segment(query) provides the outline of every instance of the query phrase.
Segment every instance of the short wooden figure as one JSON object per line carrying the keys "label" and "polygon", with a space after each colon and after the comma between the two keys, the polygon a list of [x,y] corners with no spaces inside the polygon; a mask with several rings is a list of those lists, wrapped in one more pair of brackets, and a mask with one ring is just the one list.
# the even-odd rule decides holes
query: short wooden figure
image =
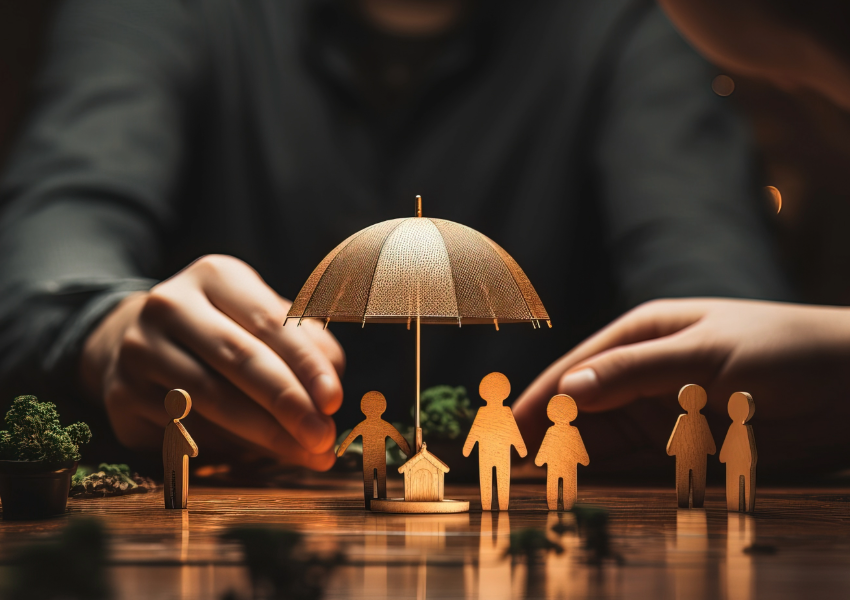
{"label": "short wooden figure", "polygon": [[186,391],[179,389],[175,389],[168,392],[165,398],[165,408],[172,420],[166,425],[163,446],[164,483],[164,493],[165,507],[171,509],[186,509],[188,496],[188,458],[198,456],[198,447],[183,426],[179,421],[188,415],[191,409],[192,403],[190,395]]}
{"label": "short wooden figure", "polygon": [[397,470],[404,475],[405,501],[430,501],[441,502],[444,498],[444,475],[450,470],[448,466],[435,456],[427,451],[427,444],[423,442],[420,451]]}
{"label": "short wooden figure", "polygon": [[750,394],[743,392],[736,392],[729,398],[728,413],[733,421],[728,430],[719,455],[720,462],[726,464],[726,489],[727,507],[728,511],[753,512],[756,493],[756,474],[757,452],[752,426],[748,423],[755,413],[755,404]]}
{"label": "short wooden figure", "polygon": [[679,391],[678,402],[688,413],[679,416],[667,446],[667,454],[676,457],[676,481],[678,504],[679,508],[689,508],[689,496],[692,491],[693,508],[701,508],[704,502],[706,482],[707,456],[715,454],[716,446],[705,417],[700,412],[707,402],[706,391],[696,384],[688,384]]}
{"label": "short wooden figure", "polygon": [[561,394],[553,397],[548,404],[547,415],[554,424],[547,431],[535,460],[537,466],[547,465],[547,502],[549,510],[554,511],[559,510],[559,499],[561,504],[561,510],[572,510],[577,498],[577,464],[589,465],[589,457],[577,428],[569,424],[577,417],[577,407],[574,399],[567,395]]}
{"label": "short wooden figure", "polygon": [[468,457],[476,442],[479,444],[480,489],[482,510],[490,511],[492,503],[492,472],[495,467],[498,495],[499,510],[507,510],[509,506],[511,446],[515,446],[520,456],[525,458],[527,450],[510,407],[501,405],[510,393],[510,383],[506,376],[497,372],[489,374],[482,379],[479,388],[480,395],[488,405],[479,408],[463,449],[463,456]]}
{"label": "short wooden figure", "polygon": [[410,456],[410,448],[406,439],[388,422],[381,419],[381,415],[386,411],[387,404],[384,396],[380,392],[372,391],[365,394],[361,400],[361,410],[367,418],[357,425],[344,440],[337,451],[337,456],[342,456],[347,448],[358,436],[362,436],[363,457],[364,494],[366,509],[370,508],[375,492],[374,485],[377,480],[377,498],[386,498],[386,438],[390,437],[396,442],[405,456]]}

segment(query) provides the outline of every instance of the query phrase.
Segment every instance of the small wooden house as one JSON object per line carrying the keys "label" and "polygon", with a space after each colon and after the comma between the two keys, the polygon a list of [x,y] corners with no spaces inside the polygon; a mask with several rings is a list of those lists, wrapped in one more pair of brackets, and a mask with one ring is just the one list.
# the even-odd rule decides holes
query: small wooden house
{"label": "small wooden house", "polygon": [[450,470],[448,466],[428,451],[424,441],[421,450],[397,470],[404,475],[405,501],[442,501],[444,496],[444,474]]}

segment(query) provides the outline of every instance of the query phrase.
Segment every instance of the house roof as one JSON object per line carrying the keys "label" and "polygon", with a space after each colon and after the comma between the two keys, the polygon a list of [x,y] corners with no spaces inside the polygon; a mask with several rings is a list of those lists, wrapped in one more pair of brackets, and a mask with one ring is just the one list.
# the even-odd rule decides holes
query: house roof
{"label": "house roof", "polygon": [[403,473],[423,459],[427,460],[436,467],[445,473],[450,471],[449,467],[438,458],[429,452],[427,450],[427,445],[423,442],[422,447],[418,453],[400,467],[399,466],[398,473]]}

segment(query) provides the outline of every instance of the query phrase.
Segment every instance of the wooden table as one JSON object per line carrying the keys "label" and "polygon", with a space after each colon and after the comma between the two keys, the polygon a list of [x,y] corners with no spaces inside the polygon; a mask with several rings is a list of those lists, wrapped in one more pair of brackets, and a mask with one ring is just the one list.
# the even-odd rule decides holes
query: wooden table
{"label": "wooden table", "polygon": [[503,555],[511,532],[530,527],[549,529],[560,517],[545,510],[545,485],[514,485],[509,513],[481,513],[474,488],[449,488],[446,496],[473,500],[471,513],[451,515],[388,515],[363,511],[361,489],[354,481],[336,485],[320,482],[311,488],[291,490],[190,489],[189,511],[165,511],[160,494],[153,494],[94,500],[70,500],[68,516],[41,522],[0,522],[0,563],[9,559],[19,546],[50,535],[75,515],[83,514],[106,518],[113,539],[110,568],[119,598],[217,599],[230,589],[249,599],[250,587],[239,547],[218,541],[219,532],[232,525],[256,523],[289,527],[305,532],[309,545],[318,549],[343,548],[348,560],[327,583],[326,598],[477,598],[489,600],[526,597],[555,598],[737,599],[850,598],[850,490],[760,490],[755,516],[726,513],[721,489],[709,489],[705,510],[678,510],[673,489],[580,488],[579,501],[609,508],[614,548],[625,558],[622,566],[611,561],[600,568],[586,564],[581,538],[572,531],[554,537],[567,550],[559,555],[550,553],[529,578],[524,564],[513,565]]}

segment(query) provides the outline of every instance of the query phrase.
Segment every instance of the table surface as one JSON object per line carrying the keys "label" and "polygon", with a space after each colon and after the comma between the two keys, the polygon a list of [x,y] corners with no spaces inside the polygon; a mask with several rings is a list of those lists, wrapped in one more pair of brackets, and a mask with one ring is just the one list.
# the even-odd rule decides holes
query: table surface
{"label": "table surface", "polygon": [[[679,598],[693,600],[704,598],[757,599],[850,597],[850,489],[760,489],[755,515],[727,514],[722,489],[709,489],[704,509],[677,510],[674,490],[600,487],[580,488],[579,501],[609,509],[613,549],[623,557],[622,565],[612,560],[598,567],[588,563],[583,536],[571,530],[558,536],[550,526],[573,519],[571,514],[547,512],[544,484],[513,484],[510,512],[481,513],[475,488],[448,486],[447,497],[473,500],[471,513],[449,515],[390,515],[364,511],[361,486],[353,481],[317,483],[300,489],[190,489],[188,511],[165,510],[159,493],[100,499],[71,499],[67,516],[38,522],[0,522],[0,566],[21,547],[49,537],[76,515],[84,514],[104,518],[111,535],[110,570],[118,598],[216,599],[233,589],[240,598],[250,598],[250,585],[239,547],[219,540],[220,532],[233,525],[264,524],[298,529],[317,551],[340,548],[348,559],[328,581],[325,598],[453,598],[497,600],[511,598]],[[549,553],[528,575],[525,563],[512,564],[504,555],[511,532],[530,527],[545,530],[566,549],[562,554]],[[390,495],[402,493],[391,486]]]}

